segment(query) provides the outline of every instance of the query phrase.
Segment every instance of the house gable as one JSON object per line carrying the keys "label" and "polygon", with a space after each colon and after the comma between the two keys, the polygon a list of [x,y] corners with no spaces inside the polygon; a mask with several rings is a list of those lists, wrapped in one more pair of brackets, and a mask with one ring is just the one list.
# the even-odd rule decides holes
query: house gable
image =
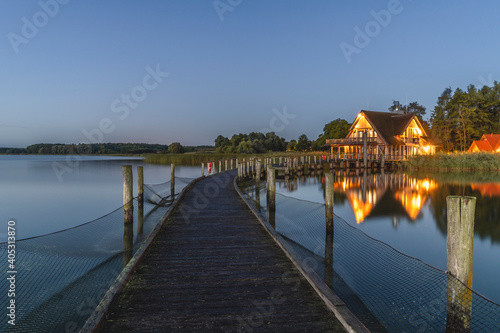
{"label": "house gable", "polygon": [[373,130],[376,137],[385,145],[405,145],[400,136],[404,137],[408,127],[410,127],[418,133],[425,133],[422,126],[418,120],[414,115],[396,114],[388,112],[368,111],[362,110],[357,117],[350,129],[347,138],[356,137],[356,133],[362,130]]}
{"label": "house gable", "polygon": [[492,148],[489,142],[485,140],[475,140],[471,145],[471,146],[468,151],[471,152],[491,152],[492,150]]}
{"label": "house gable", "polygon": [[490,145],[491,146],[493,151],[499,151],[496,149],[500,148],[500,134],[483,134],[480,140],[483,141],[487,141]]}

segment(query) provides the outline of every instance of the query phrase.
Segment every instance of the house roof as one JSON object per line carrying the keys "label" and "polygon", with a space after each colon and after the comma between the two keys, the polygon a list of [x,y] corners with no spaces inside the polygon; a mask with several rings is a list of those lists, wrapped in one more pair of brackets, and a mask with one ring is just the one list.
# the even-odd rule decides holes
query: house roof
{"label": "house roof", "polygon": [[488,141],[484,140],[477,140],[472,142],[470,149],[469,147],[469,151],[475,151],[474,148],[475,147],[476,147],[478,151],[485,151],[489,152],[492,151],[492,147]]}
{"label": "house roof", "polygon": [[[415,118],[418,124],[422,127],[418,119],[412,114],[399,114],[388,112],[384,112],[361,110],[360,114],[364,114],[365,118],[377,132],[381,139],[390,145],[405,145],[402,141],[396,138],[397,135],[401,135],[407,127],[413,118]],[[350,130],[354,128],[356,122],[354,122]]]}
{"label": "house roof", "polygon": [[490,151],[491,150],[496,150],[499,146],[500,148],[500,134],[483,134],[481,138],[481,141],[488,141],[491,147]]}

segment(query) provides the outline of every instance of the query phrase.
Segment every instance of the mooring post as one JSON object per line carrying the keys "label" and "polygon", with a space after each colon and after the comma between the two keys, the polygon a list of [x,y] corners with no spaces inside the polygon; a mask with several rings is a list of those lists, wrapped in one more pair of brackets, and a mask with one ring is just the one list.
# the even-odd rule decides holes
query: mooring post
{"label": "mooring post", "polygon": [[171,202],[173,202],[175,198],[175,164],[172,163],[171,166],[171,178],[170,176],[171,182]]}
{"label": "mooring post", "polygon": [[123,197],[124,219],[124,229],[123,244],[124,248],[123,263],[123,267],[125,267],[132,257],[133,245],[133,184],[132,165],[122,165],[123,181]]}
{"label": "mooring post", "polygon": [[138,185],[138,215],[137,234],[142,236],[143,232],[143,223],[144,201],[144,189],[143,191],[144,179],[143,169],[142,165],[137,167]]}
{"label": "mooring post", "polygon": [[[470,332],[471,327],[472,295],[471,289],[472,285],[473,246],[474,228],[474,222],[476,197],[447,196],[447,270],[451,276],[448,276],[447,291],[447,319],[446,332]],[[463,285],[454,279],[459,280]]]}
{"label": "mooring post", "polygon": [[275,168],[268,166],[267,171],[267,220],[274,229],[276,226],[275,220],[276,208],[276,187]]}
{"label": "mooring post", "polygon": [[331,289],[333,285],[333,248],[334,226],[333,217],[334,219],[334,174],[330,172],[325,174],[325,207],[326,227],[325,250],[325,282]]}
{"label": "mooring post", "polygon": [[260,160],[256,160],[256,176],[255,180],[256,178],[257,183],[260,182],[261,170],[261,162]]}

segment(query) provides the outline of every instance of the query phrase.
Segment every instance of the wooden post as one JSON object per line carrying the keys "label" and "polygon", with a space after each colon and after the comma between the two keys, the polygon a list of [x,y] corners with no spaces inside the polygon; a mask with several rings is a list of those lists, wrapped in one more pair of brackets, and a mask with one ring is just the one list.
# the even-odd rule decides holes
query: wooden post
{"label": "wooden post", "polygon": [[232,171],[233,167],[234,159],[232,158],[231,157],[230,164],[230,168]]}
{"label": "wooden post", "polygon": [[124,248],[123,263],[123,267],[125,267],[132,257],[133,245],[133,184],[132,165],[122,165],[123,181],[123,187],[124,229],[123,244]]}
{"label": "wooden post", "polygon": [[276,188],[275,169],[269,166],[268,165],[267,172],[267,220],[274,229],[276,226],[275,220],[276,208]]}
{"label": "wooden post", "polygon": [[334,193],[334,177],[333,173],[329,172],[325,173],[325,215],[327,220],[327,224],[332,224],[333,226],[333,215]]}
{"label": "wooden post", "polygon": [[229,170],[228,169],[228,161],[226,158],[225,163],[225,171]]}
{"label": "wooden post", "polygon": [[[471,288],[472,284],[473,247],[474,227],[474,221],[476,197],[447,196],[447,270],[453,277],[449,276],[447,286],[447,297],[448,301],[447,310],[447,319],[446,332],[470,332],[471,326],[472,296]],[[465,284],[468,288],[457,282],[455,278]]]}
{"label": "wooden post", "polygon": [[201,172],[203,178],[204,176],[204,163],[201,163]]}
{"label": "wooden post", "polygon": [[219,166],[218,173],[222,172],[222,160],[219,160]]}
{"label": "wooden post", "polygon": [[255,178],[258,184],[259,181],[260,182],[261,166],[261,162],[260,160],[256,160],[256,167],[255,174],[256,172]]}
{"label": "wooden post", "polygon": [[144,199],[144,192],[143,187],[144,183],[143,172],[143,167],[138,165],[137,169],[138,181],[138,215],[137,234],[142,236],[143,232],[143,225]]}
{"label": "wooden post", "polygon": [[172,163],[171,166],[171,178],[170,176],[171,182],[171,202],[173,202],[175,198],[175,164]]}

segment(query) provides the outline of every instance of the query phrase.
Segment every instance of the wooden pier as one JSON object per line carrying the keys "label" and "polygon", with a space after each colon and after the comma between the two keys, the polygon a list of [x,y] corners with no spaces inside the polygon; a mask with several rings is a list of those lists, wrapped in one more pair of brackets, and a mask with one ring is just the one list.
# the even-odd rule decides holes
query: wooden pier
{"label": "wooden pier", "polygon": [[105,316],[99,323],[97,331],[105,332],[213,331],[238,332],[268,331],[273,332],[345,332],[345,328],[291,261],[264,228],[233,187],[234,170],[204,178],[194,184],[185,194],[139,263],[122,291],[115,298]]}

